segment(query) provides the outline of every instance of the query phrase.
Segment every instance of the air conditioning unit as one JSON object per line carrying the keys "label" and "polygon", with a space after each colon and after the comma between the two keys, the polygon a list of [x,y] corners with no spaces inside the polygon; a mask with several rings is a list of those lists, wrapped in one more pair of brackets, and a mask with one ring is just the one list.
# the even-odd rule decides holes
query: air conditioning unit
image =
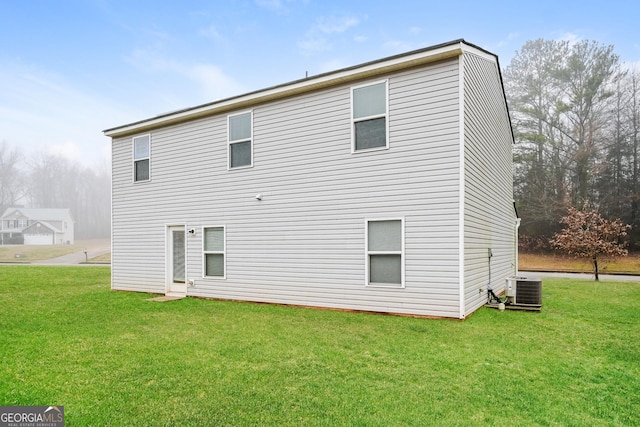
{"label": "air conditioning unit", "polygon": [[542,306],[542,281],[538,279],[531,279],[524,277],[510,277],[506,279],[506,294],[509,304],[525,306]]}

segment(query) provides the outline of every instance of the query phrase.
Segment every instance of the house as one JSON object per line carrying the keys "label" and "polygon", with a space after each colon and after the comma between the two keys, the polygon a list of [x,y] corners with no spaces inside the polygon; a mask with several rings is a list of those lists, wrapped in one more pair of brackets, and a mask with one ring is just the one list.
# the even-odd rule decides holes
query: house
{"label": "house", "polygon": [[0,244],[50,245],[59,244],[74,244],[74,222],[71,216],[69,209],[35,209],[14,207],[6,209],[0,219]]}
{"label": "house", "polygon": [[112,289],[237,300],[442,317],[465,318],[487,302],[487,287],[503,291],[506,278],[516,273],[517,220],[512,197],[512,133],[497,56],[462,40],[450,42],[104,130],[112,140]]}

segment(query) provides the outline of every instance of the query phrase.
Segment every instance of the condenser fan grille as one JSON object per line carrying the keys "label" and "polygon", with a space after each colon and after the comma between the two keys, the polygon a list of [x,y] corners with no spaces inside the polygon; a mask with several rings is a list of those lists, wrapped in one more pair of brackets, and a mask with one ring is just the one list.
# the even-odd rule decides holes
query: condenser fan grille
{"label": "condenser fan grille", "polygon": [[517,304],[534,305],[542,305],[542,280],[517,280],[516,302]]}

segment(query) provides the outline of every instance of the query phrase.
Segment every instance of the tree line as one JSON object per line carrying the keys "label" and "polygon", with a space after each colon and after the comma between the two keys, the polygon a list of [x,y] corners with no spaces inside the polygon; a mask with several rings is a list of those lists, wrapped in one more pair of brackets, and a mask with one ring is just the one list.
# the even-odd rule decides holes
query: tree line
{"label": "tree line", "polygon": [[504,82],[515,136],[514,157],[514,195],[518,212],[521,218],[520,239],[525,250],[546,250],[551,248],[550,240],[562,227],[560,221],[572,207],[581,207],[587,203],[607,218],[619,218],[632,227],[628,235],[631,250],[640,250],[640,162],[639,144],[640,124],[640,72],[622,63],[613,46],[587,40],[574,43],[563,41],[538,39],[526,42],[503,72]]}
{"label": "tree line", "polygon": [[75,237],[81,239],[109,237],[111,217],[110,210],[110,174],[107,166],[99,167],[87,167],[63,157],[45,153],[40,153],[29,157],[3,140],[0,144],[0,211],[3,212],[10,207],[47,208],[69,208],[75,223]]}

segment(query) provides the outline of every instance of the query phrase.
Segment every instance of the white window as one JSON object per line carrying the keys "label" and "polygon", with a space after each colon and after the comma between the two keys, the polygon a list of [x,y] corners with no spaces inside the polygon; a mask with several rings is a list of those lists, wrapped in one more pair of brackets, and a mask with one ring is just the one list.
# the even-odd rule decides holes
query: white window
{"label": "white window", "polygon": [[389,147],[388,138],[388,126],[387,119],[388,113],[387,90],[388,84],[386,80],[384,81],[352,88],[352,152],[357,152],[374,149],[385,149]]}
{"label": "white window", "polygon": [[133,138],[133,166],[134,182],[146,181],[150,181],[150,135],[145,135],[143,136]]}
{"label": "white window", "polygon": [[402,219],[387,219],[383,220],[367,220],[366,248],[367,276],[366,284],[376,286],[389,286],[404,287],[404,224]]}
{"label": "white window", "polygon": [[242,113],[228,116],[228,169],[244,167],[250,167],[253,165],[252,158],[252,130],[253,126],[252,119],[252,111]]}
{"label": "white window", "polygon": [[204,238],[203,243],[203,277],[210,277],[225,278],[226,271],[226,258],[225,251],[226,243],[225,226],[217,226],[215,227],[207,227],[203,228],[203,234]]}

